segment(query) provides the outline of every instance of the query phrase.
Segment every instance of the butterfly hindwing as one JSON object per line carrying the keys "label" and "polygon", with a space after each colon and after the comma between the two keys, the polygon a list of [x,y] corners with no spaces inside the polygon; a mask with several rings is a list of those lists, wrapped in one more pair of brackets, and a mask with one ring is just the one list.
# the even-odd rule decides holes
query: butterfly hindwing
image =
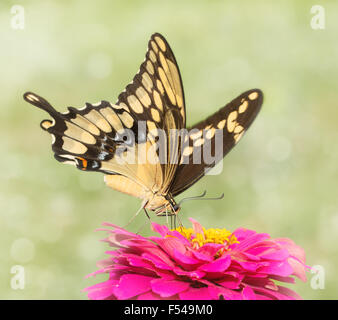
{"label": "butterfly hindwing", "polygon": [[[211,116],[188,129],[189,135],[182,147],[182,156],[181,163],[178,168],[171,190],[172,195],[174,196],[184,191],[204,176],[206,172],[216,165],[238,142],[254,120],[260,109],[263,101],[263,93],[258,89],[254,89],[243,93]],[[216,135],[221,132],[221,141],[222,145],[216,145]],[[208,151],[211,151],[210,159],[206,159],[209,155]]]}

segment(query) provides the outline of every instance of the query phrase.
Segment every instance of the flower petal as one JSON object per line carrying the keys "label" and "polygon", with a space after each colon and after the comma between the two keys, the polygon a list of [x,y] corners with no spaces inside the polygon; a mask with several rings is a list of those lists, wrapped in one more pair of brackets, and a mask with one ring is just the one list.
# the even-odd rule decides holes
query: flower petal
{"label": "flower petal", "polygon": [[188,282],[181,281],[175,280],[168,280],[156,279],[151,282],[151,287],[153,291],[154,292],[158,294],[162,297],[169,297],[175,295],[184,291],[188,289],[190,285]]}
{"label": "flower petal", "polygon": [[230,255],[227,255],[214,261],[208,264],[205,264],[198,268],[201,270],[207,272],[223,272],[226,270],[227,270],[231,263],[231,259]]}
{"label": "flower petal", "polygon": [[125,274],[121,276],[119,283],[114,289],[114,293],[117,297],[119,299],[129,299],[138,295],[145,292],[150,291],[151,287],[150,283],[154,278],[137,274]]}
{"label": "flower petal", "polygon": [[196,288],[190,287],[189,289],[185,291],[180,293],[179,296],[181,300],[212,300],[213,296],[213,292],[210,292],[208,287]]}

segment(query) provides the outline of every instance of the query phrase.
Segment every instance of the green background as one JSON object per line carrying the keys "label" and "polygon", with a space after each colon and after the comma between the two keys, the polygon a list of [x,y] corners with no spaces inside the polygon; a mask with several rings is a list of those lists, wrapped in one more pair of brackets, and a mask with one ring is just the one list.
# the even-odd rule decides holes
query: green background
{"label": "green background", "polygon": [[[289,237],[306,250],[308,266],[321,265],[325,271],[325,289],[314,290],[311,286],[311,272],[307,283],[298,282],[293,288],[306,299],[337,299],[337,254],[338,230],[337,169],[338,155],[337,142],[338,8],[336,0],[321,2],[325,9],[326,26],[324,30],[311,29],[311,7],[319,1],[234,1],[23,1],[0,1],[0,122],[0,178],[0,216],[1,236],[0,299],[86,299],[83,288],[106,278],[85,279],[85,275],[96,270],[96,261],[103,258],[107,245],[98,241],[106,234],[93,231],[105,221],[124,226],[139,207],[141,201],[107,188],[100,173],[85,173],[55,161],[50,148],[50,136],[39,128],[39,122],[49,116],[23,101],[22,94],[26,91],[34,91],[47,99],[59,110],[64,112],[67,106],[83,106],[86,101],[94,103],[103,99],[115,102],[118,95],[131,80],[143,60],[149,36],[156,31],[162,33],[171,45],[180,67],[185,90],[188,125],[201,120],[247,89],[261,88],[265,95],[262,111],[245,137],[225,159],[221,175],[207,176],[179,197],[198,195],[206,189],[209,195],[225,194],[225,200],[219,201],[186,202],[180,214],[185,226],[189,226],[188,217],[193,217],[206,227],[249,228],[268,233],[273,237]],[[11,268],[15,265],[24,266],[26,273],[26,284],[23,290],[11,290]],[[11,27],[11,8],[15,3],[25,8],[25,28],[19,31]],[[146,220],[142,213],[128,229],[136,232]],[[152,215],[153,221],[166,222]]]}

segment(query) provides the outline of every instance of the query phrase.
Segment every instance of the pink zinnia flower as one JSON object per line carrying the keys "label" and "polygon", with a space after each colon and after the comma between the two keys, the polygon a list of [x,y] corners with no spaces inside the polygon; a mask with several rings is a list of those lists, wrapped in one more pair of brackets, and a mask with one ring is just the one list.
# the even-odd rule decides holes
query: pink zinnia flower
{"label": "pink zinnia flower", "polygon": [[231,233],[225,229],[204,229],[196,220],[190,219],[194,228],[179,228],[170,231],[166,226],[152,223],[153,230],[160,234],[160,237],[144,237],[127,231],[117,226],[107,223],[103,224],[114,229],[102,229],[110,232],[105,240],[112,247],[118,248],[107,252],[109,258],[97,263],[100,269],[92,274],[109,273],[109,279],[85,289],[90,299],[168,299],[173,300],[250,299],[301,299],[294,291],[275,283],[275,281],[289,283],[295,283],[295,276],[306,282],[305,252],[291,240],[286,238],[272,239],[267,233],[257,233],[252,230],[240,228]]}

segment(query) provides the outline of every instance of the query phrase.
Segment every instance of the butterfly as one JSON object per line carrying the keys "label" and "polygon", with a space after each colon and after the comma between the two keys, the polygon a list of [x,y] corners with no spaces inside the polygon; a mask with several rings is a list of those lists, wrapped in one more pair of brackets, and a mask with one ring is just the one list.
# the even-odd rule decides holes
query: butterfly
{"label": "butterfly", "polygon": [[[184,92],[179,68],[173,53],[166,39],[160,33],[154,33],[148,43],[148,48],[145,58],[133,80],[118,97],[116,104],[104,100],[95,104],[86,103],[83,108],[68,107],[68,111],[61,113],[56,111],[48,101],[30,91],[24,94],[24,99],[33,105],[44,110],[51,116],[53,120],[43,120],[39,126],[52,136],[52,148],[55,159],[62,163],[74,165],[80,170],[103,172],[106,185],[111,188],[138,198],[142,199],[141,209],[154,211],[158,215],[168,214],[176,216],[180,209],[174,198],[198,181],[213,167],[236,145],[253,121],[260,109],[263,101],[263,95],[260,89],[253,89],[243,93],[209,117],[191,127],[186,128],[186,116]],[[212,161],[202,152],[208,149],[211,153]],[[128,156],[135,161],[124,161]],[[182,136],[174,132],[185,132]],[[222,144],[217,143],[218,136]],[[159,150],[163,150],[161,157]]]}

